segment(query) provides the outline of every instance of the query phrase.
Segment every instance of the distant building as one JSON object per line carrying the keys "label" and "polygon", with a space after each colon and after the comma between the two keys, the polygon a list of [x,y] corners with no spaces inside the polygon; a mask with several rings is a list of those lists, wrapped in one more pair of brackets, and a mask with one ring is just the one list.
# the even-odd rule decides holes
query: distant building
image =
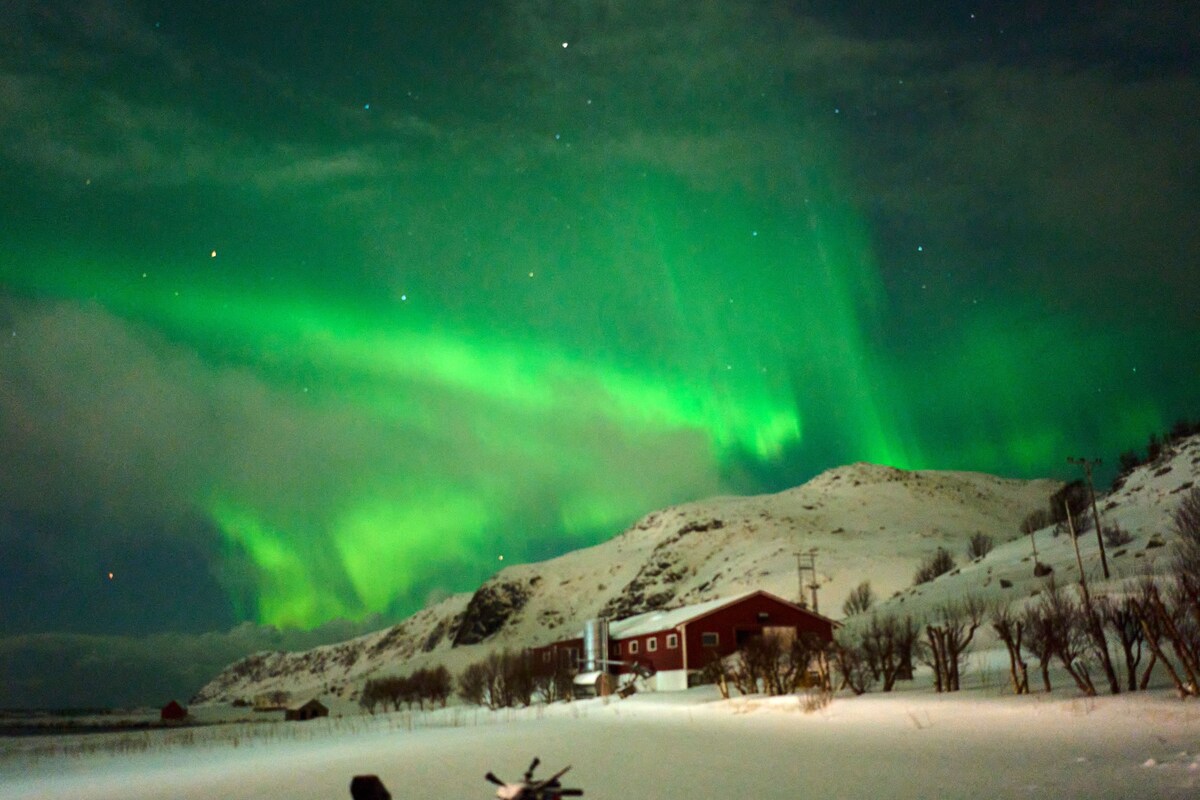
{"label": "distant building", "polygon": [[172,700],[161,708],[161,721],[183,721],[188,715],[187,709],[175,700]]}
{"label": "distant building", "polygon": [[253,701],[254,711],[273,711],[286,710],[289,706],[290,696],[288,692],[283,690],[275,690],[254,696]]}
{"label": "distant building", "polygon": [[285,720],[292,720],[301,721],[313,719],[319,717],[327,717],[329,714],[329,709],[318,700],[314,698],[300,705],[287,708],[285,712]]}
{"label": "distant building", "polygon": [[[648,687],[660,691],[683,690],[708,661],[738,652],[751,638],[762,636],[792,637],[811,633],[826,641],[832,641],[834,629],[839,623],[765,591],[758,590],[665,611],[654,611],[607,623],[602,634],[564,640],[533,650],[533,656],[547,662],[554,660],[581,668],[576,683],[592,687],[603,674],[644,678]],[[601,653],[589,653],[586,639],[599,642]]]}

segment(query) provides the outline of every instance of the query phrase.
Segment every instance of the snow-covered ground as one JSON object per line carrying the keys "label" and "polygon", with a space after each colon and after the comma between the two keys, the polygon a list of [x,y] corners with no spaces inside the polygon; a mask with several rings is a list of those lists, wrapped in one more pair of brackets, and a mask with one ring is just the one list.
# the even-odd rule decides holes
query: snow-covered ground
{"label": "snow-covered ground", "polygon": [[1085,699],[1066,691],[1012,698],[999,683],[952,695],[933,695],[923,686],[894,693],[838,698],[820,710],[806,710],[804,697],[719,699],[710,686],[672,695],[638,695],[626,700],[592,700],[518,711],[490,712],[460,707],[433,712],[147,732],[1,740],[0,793],[1,798],[78,798],[82,800],[174,798],[199,800],[278,797],[306,800],[346,798],[353,774],[377,773],[397,798],[486,798],[495,792],[481,777],[489,769],[512,780],[535,754],[543,759],[545,770],[573,764],[565,785],[582,787],[590,798],[693,800],[700,798],[1189,798],[1200,796],[1200,706],[1162,691]]}

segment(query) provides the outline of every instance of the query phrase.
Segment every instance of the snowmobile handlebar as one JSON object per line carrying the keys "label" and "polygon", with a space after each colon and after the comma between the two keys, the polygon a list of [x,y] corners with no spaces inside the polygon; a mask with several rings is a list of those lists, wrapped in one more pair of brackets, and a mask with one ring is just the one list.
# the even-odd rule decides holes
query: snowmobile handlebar
{"label": "snowmobile handlebar", "polygon": [[564,797],[583,796],[583,790],[576,788],[564,788],[558,779],[571,768],[569,765],[547,779],[535,780],[532,775],[541,761],[535,756],[520,782],[508,783],[500,779],[491,771],[485,775],[485,779],[498,786],[496,797],[500,800],[558,800]]}
{"label": "snowmobile handlebar", "polygon": [[[547,779],[535,780],[532,775],[540,762],[540,758],[535,757],[519,782],[508,783],[498,778],[494,773],[489,771],[485,776],[486,780],[498,786],[495,796],[501,800],[559,800],[565,797],[576,797],[584,795],[583,789],[563,787],[559,780],[571,767],[567,766]],[[351,782],[350,790],[353,800],[391,800],[391,795],[376,775],[356,775]]]}

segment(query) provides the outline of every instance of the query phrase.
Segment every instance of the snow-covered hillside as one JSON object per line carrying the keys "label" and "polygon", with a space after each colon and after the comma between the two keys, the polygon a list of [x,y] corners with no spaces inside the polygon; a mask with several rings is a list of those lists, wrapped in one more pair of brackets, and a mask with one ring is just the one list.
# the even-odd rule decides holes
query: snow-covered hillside
{"label": "snow-covered hillside", "polygon": [[[1020,523],[1033,509],[1044,508],[1061,483],[1047,480],[1017,481],[976,473],[901,470],[862,463],[827,471],[802,486],[773,495],[715,498],[653,512],[610,541],[542,562],[505,567],[472,594],[455,595],[390,628],[338,644],[298,653],[262,652],[232,664],[199,691],[192,703],[228,703],[283,689],[294,697],[321,695],[328,703],[351,705],[367,678],[443,663],[455,673],[493,648],[537,645],[577,635],[586,619],[598,616],[619,618],[651,609],[670,608],[759,588],[794,600],[799,592],[797,553],[816,549],[819,610],[837,619],[846,596],[860,581],[869,580],[880,601],[878,609],[922,616],[948,599],[973,594],[988,600],[1022,601],[1039,592],[1045,580],[1034,576],[1031,538],[1020,533]],[[1143,573],[1159,571],[1169,553],[1170,519],[1182,496],[1200,477],[1200,436],[1192,436],[1126,476],[1115,491],[1098,496],[1102,525],[1119,524],[1133,540],[1108,552],[1112,589]],[[1055,578],[1063,584],[1079,580],[1071,538],[1047,528],[1034,533],[1040,561],[1053,567]],[[915,568],[940,546],[952,553],[960,567],[928,583],[913,587]],[[1094,531],[1079,538],[1088,579],[1103,588],[1098,545]],[[966,545],[976,532],[990,536],[997,545],[985,558],[968,561]]]}
{"label": "snow-covered hillside", "polygon": [[973,534],[985,533],[999,543],[1019,537],[1019,523],[1031,510],[1044,506],[1058,482],[1009,480],[983,474],[933,471],[910,472],[867,464],[855,464],[825,472],[804,485],[777,494],[749,497],[721,497],[653,512],[610,541],[543,562],[513,566],[500,571],[473,594],[451,597],[384,631],[302,653],[260,653],[231,665],[196,694],[193,703],[227,703],[282,689],[294,697],[319,694],[333,702],[350,702],[367,678],[439,663],[456,671],[494,647],[536,645],[577,634],[585,620],[600,615],[618,618],[647,610],[672,607],[759,588],[793,599],[798,593],[797,553],[816,549],[820,610],[837,617],[849,589],[868,578],[883,596],[908,587],[917,564],[941,545],[960,555]]}
{"label": "snow-covered hillside", "polygon": [[[1089,587],[1098,592],[1120,592],[1141,575],[1162,573],[1169,563],[1173,538],[1172,516],[1187,491],[1200,483],[1200,436],[1193,436],[1168,447],[1158,460],[1138,467],[1118,481],[1115,490],[1096,496],[1102,529],[1118,526],[1129,534],[1129,543],[1105,547],[1110,577],[1105,580],[1096,530],[1090,529],[1079,536],[1080,555]],[[1027,536],[1020,536],[998,545],[984,558],[969,563],[956,552],[961,567],[926,584],[907,588],[878,605],[879,612],[907,613],[919,618],[949,599],[973,594],[987,601],[1024,601],[1043,590],[1047,579],[1034,576],[1033,546],[1037,547],[1038,561],[1053,568],[1053,577],[1059,585],[1079,583],[1079,568],[1070,535],[1056,535],[1052,525]]]}

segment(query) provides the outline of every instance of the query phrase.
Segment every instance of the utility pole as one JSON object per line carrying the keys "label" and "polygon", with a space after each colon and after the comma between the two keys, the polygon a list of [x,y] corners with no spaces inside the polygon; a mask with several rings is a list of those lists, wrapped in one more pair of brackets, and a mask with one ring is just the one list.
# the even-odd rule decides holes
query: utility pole
{"label": "utility pole", "polygon": [[1101,524],[1096,502],[1092,473],[1093,467],[1102,463],[1101,459],[1091,459],[1072,457],[1068,457],[1068,463],[1079,465],[1083,467],[1089,491],[1094,520],[1104,576],[1106,580],[1110,578],[1110,575],[1102,533]]}
{"label": "utility pole", "polygon": [[[802,607],[806,605],[804,594],[805,587],[811,590],[812,611],[819,614],[817,591],[819,587],[815,563],[817,548],[814,547],[807,551],[797,551],[795,554],[797,558],[797,569],[799,585],[799,603]],[[811,583],[804,585],[804,571],[810,571],[812,575]],[[803,563],[806,558],[809,564]]]}
{"label": "utility pole", "polygon": [[[805,588],[811,589],[812,609],[815,614],[819,612],[817,591],[819,587],[817,577],[815,562],[817,548],[812,548],[807,551],[796,551],[798,582],[798,602],[802,607],[807,605],[805,598]],[[810,571],[812,575],[811,582],[806,586],[804,582],[804,571]],[[805,560],[809,561],[806,565]]]}
{"label": "utility pole", "polygon": [[1064,500],[1064,509],[1066,513],[1069,527],[1069,534],[1072,541],[1080,575],[1080,582],[1085,609],[1090,613],[1091,609],[1091,602],[1086,580],[1086,575],[1080,552],[1072,516],[1069,503]]}
{"label": "utility pole", "polygon": [[798,605],[803,607],[807,605],[805,600],[804,589],[804,574],[805,566],[802,559],[805,554],[800,551],[796,551],[795,554],[797,558],[798,595]]}

